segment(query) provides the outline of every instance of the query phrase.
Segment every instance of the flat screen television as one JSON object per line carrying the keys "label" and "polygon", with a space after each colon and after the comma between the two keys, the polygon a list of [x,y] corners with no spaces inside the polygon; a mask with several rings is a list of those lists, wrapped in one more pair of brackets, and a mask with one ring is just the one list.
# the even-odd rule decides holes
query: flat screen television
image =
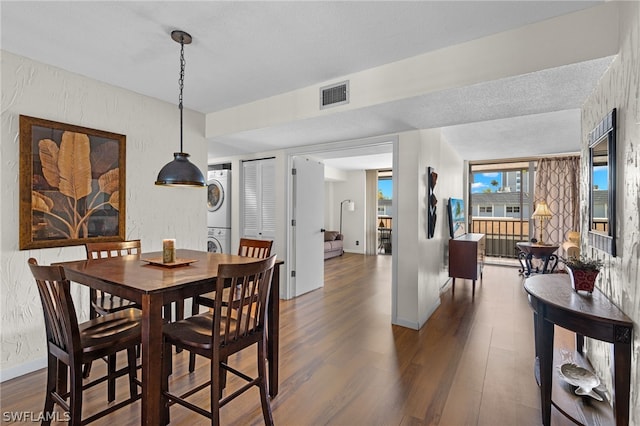
{"label": "flat screen television", "polygon": [[463,235],[467,232],[466,228],[464,199],[450,198],[447,206],[449,222],[450,237],[453,238]]}

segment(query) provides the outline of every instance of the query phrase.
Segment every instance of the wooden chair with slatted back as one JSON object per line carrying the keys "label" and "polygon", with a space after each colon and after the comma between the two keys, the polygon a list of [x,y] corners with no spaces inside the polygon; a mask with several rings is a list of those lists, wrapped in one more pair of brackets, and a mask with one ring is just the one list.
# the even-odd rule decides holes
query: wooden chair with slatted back
{"label": "wooden chair with slatted back", "polygon": [[243,256],[262,259],[266,259],[270,256],[273,243],[273,240],[259,240],[253,239],[241,238],[239,244],[238,255]]}
{"label": "wooden chair with slatted back", "polygon": [[[97,242],[85,244],[86,253],[88,259],[100,259],[118,257],[133,254],[139,254],[141,251],[141,244],[140,240],[129,240],[131,241],[113,242]],[[91,319],[121,310],[133,307],[141,308],[140,306],[132,301],[91,288],[90,291],[90,317]]]}
{"label": "wooden chair with slatted back", "polygon": [[[133,308],[140,309],[140,305],[132,301],[92,288],[90,288],[90,295],[89,318],[93,319],[126,309]],[[87,258],[91,260],[96,259],[103,259],[141,253],[141,244],[140,240],[129,240],[131,241],[111,242],[94,242],[85,244]],[[115,381],[111,379],[108,383],[108,402],[115,400]],[[116,369],[116,356],[111,356],[106,359],[109,371],[112,372]],[[83,377],[88,378],[91,370],[91,362],[84,367]]]}
{"label": "wooden chair with slatted back", "polygon": [[[37,284],[43,309],[48,349],[48,367],[45,404],[42,424],[50,424],[55,403],[59,404],[70,416],[69,424],[77,425],[84,424],[104,416],[141,398],[137,388],[139,383],[136,377],[136,347],[141,341],[141,323],[138,310],[131,308],[126,309],[78,324],[76,313],[70,291],[70,282],[66,279],[63,266],[39,266],[34,258],[29,258],[28,263]],[[107,380],[112,380],[128,374],[130,398],[112,405],[87,419],[81,421],[82,411],[82,394],[84,390]],[[105,356],[114,356],[117,352],[127,350],[128,363],[126,367],[83,385],[82,366]]]}
{"label": "wooden chair with slatted back", "polygon": [[[240,241],[238,251],[238,255],[243,256],[261,259],[268,258],[271,254],[273,242],[272,240],[259,240],[255,239],[241,238]],[[210,308],[214,308],[215,296],[215,292],[211,292],[195,297],[192,306],[192,315],[198,314],[200,310],[200,306],[204,306]],[[189,363],[189,371],[192,372],[195,370],[195,354],[191,353]]]}
{"label": "wooden chair with slatted back", "polygon": [[[163,425],[169,421],[169,405],[177,403],[211,419],[211,425],[220,425],[220,408],[254,386],[259,387],[264,421],[266,425],[273,425],[273,421],[268,390],[266,360],[266,333],[267,305],[276,257],[274,255],[266,259],[244,264],[219,264],[215,287],[215,296],[213,312],[202,313],[177,322],[166,324],[163,329],[163,360],[162,387]],[[172,344],[211,360],[210,376],[207,382],[197,386],[179,396],[170,392],[168,379],[171,369]],[[251,377],[228,365],[227,361],[230,356],[252,346],[257,344],[257,377]],[[186,401],[185,398],[206,386],[210,386],[210,412],[194,405],[194,401]],[[224,384],[223,376],[227,371],[248,382],[237,389],[229,390],[224,398],[220,398]],[[238,288],[239,297],[233,292],[223,291],[224,288]],[[178,385],[181,390],[184,386]]]}

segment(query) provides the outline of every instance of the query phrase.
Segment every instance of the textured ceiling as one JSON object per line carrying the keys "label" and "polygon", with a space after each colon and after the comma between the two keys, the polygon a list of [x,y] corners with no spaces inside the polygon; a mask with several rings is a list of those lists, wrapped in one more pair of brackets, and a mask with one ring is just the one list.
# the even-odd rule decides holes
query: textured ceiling
{"label": "textured ceiling", "polygon": [[[597,5],[601,1],[506,1],[254,2],[226,2],[208,1],[186,2],[121,2],[109,1],[73,2],[1,1],[2,49],[171,103],[177,103],[178,45],[169,38],[171,30],[179,28],[191,33],[195,41],[184,49],[187,62],[184,97],[184,107],[208,113],[334,79],[352,73]],[[465,124],[459,130],[447,129],[446,136],[465,159],[479,159],[483,156],[505,155],[506,140],[499,140],[500,134],[517,135],[505,118],[531,116],[516,122],[521,129],[548,128],[550,145],[546,148],[541,141],[513,155],[536,155],[533,149],[545,150],[554,147],[551,131],[556,127],[559,135],[576,134],[575,125],[579,126],[579,114],[563,112],[559,117],[549,113],[576,109],[610,62],[609,58],[503,80],[333,115],[329,126],[322,117],[225,137],[226,145],[213,145],[220,155],[366,137],[416,128],[441,127]],[[479,131],[473,131],[473,124],[487,121]],[[459,138],[476,133],[473,142]],[[568,116],[565,127],[575,127],[571,131],[559,128]],[[484,151],[478,150],[480,140],[484,145]]]}

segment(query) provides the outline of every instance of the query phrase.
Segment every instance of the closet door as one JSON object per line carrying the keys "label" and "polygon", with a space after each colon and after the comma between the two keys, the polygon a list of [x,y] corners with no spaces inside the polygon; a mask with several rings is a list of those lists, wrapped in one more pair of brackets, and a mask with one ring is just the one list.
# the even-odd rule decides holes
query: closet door
{"label": "closet door", "polygon": [[275,237],[275,159],[270,159],[247,161],[243,162],[242,197],[243,204],[242,209],[243,214],[242,233],[242,237],[261,239],[259,238],[272,239]]}
{"label": "closet door", "polygon": [[275,208],[276,204],[275,199],[275,159],[270,159],[266,160],[262,160],[260,166],[260,187],[261,191],[260,216],[260,228],[259,235],[263,238],[274,239],[276,222],[275,215]]}

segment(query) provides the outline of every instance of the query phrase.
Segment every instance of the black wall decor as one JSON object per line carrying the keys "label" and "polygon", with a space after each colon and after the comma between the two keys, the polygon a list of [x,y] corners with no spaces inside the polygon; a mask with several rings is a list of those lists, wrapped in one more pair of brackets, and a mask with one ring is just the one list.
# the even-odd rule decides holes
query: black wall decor
{"label": "black wall decor", "polygon": [[428,185],[427,198],[427,238],[433,238],[435,232],[435,228],[437,216],[437,198],[435,194],[434,189],[436,185],[438,176],[434,168],[428,166],[427,171],[427,181]]}

